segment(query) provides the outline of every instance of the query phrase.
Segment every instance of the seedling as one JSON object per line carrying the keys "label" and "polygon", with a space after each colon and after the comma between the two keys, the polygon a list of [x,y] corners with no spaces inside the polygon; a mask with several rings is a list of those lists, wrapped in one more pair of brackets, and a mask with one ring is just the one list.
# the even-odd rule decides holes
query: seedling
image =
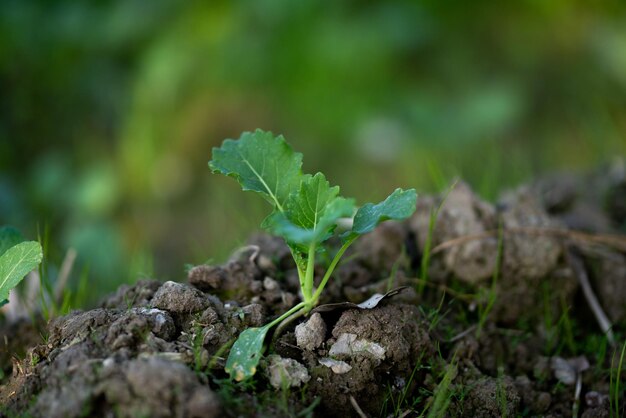
{"label": "seedling", "polygon": [[[269,202],[274,211],[262,222],[262,227],[270,232],[283,238],[289,247],[297,268],[302,296],[302,301],[274,320],[262,327],[246,329],[242,332],[230,351],[225,370],[238,382],[254,375],[262,353],[265,336],[270,329],[293,315],[304,315],[317,305],[321,294],[343,254],[358,237],[373,230],[378,224],[386,220],[402,220],[410,216],[415,210],[417,196],[415,190],[397,189],[383,201],[377,204],[368,203],[356,210],[354,200],[339,196],[339,186],[331,186],[322,173],[311,175],[301,173],[302,154],[294,152],[282,136],[274,136],[271,132],[258,131],[242,133],[238,140],[226,139],[220,148],[214,148],[209,166],[213,172],[233,177],[239,182],[243,190],[256,192]],[[337,220],[346,217],[354,218],[351,229],[339,235],[342,244],[329,265],[318,287],[314,288],[314,270],[316,254],[324,250],[323,243],[336,234]]]}
{"label": "seedling", "polygon": [[35,241],[25,241],[19,232],[13,228],[9,227],[2,227],[0,230],[0,306],[7,303],[10,290],[17,286],[24,276],[40,264],[43,257],[41,245]]}

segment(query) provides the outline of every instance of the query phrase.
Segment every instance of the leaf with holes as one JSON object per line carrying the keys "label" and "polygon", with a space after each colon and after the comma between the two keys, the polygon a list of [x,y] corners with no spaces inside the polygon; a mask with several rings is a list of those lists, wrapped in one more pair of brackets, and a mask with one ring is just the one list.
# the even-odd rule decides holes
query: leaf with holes
{"label": "leaf with holes", "polygon": [[225,367],[225,371],[229,374],[231,378],[237,381],[241,381],[253,376],[256,372],[257,367],[262,355],[264,341],[267,333],[270,327],[268,325],[258,328],[248,328],[241,333],[231,349]]}

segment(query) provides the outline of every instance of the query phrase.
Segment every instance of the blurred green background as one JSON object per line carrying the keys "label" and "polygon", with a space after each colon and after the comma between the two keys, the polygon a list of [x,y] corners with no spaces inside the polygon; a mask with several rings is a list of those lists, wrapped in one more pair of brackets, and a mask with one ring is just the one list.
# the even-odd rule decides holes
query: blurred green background
{"label": "blurred green background", "polygon": [[626,152],[626,3],[567,0],[503,2],[407,1],[366,1],[272,0],[238,1],[102,0],[89,2],[5,0],[0,3],[0,224],[13,224],[30,237],[49,236],[49,265],[59,264],[67,248],[78,249],[78,273],[88,267],[90,294],[97,295],[143,276],[183,280],[185,263],[220,262],[257,227],[267,210],[260,198],[240,192],[235,181],[210,174],[207,165],[212,147],[257,127],[284,134],[295,149],[304,153],[304,169],[309,172],[322,171],[347,194],[361,202],[380,199],[397,186],[414,187],[423,192],[441,190],[453,176],[460,175],[485,197],[494,198],[499,190],[553,170],[583,170]]}

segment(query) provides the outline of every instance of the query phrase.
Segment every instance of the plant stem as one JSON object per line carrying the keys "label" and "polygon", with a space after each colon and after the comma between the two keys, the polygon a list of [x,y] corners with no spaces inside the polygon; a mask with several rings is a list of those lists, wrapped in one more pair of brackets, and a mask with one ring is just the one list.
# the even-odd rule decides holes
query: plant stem
{"label": "plant stem", "polygon": [[345,252],[348,248],[356,239],[359,235],[355,235],[349,237],[339,250],[333,259],[326,272],[319,286],[315,292],[312,297],[312,305],[316,304],[326,284],[330,278],[339,261]]}
{"label": "plant stem", "polygon": [[271,322],[265,325],[264,327],[270,328],[274,326],[282,321],[297,311],[303,308],[309,304],[306,302],[301,302],[296,305],[280,316]]}
{"label": "plant stem", "polygon": [[299,282],[301,289],[304,289],[305,276],[305,272],[302,269],[294,251],[290,245],[290,252],[294,261],[296,265],[297,270],[299,279]]}
{"label": "plant stem", "polygon": [[277,327],[272,337],[272,341],[276,340],[280,335],[285,328],[292,322],[298,318],[302,316],[307,314],[310,307],[304,306],[302,308],[283,320]]}
{"label": "plant stem", "polygon": [[314,279],[315,259],[315,251],[316,247],[315,242],[310,244],[308,254],[307,264],[304,283],[304,287],[302,288],[304,301],[309,305],[313,304],[312,303],[313,283]]}

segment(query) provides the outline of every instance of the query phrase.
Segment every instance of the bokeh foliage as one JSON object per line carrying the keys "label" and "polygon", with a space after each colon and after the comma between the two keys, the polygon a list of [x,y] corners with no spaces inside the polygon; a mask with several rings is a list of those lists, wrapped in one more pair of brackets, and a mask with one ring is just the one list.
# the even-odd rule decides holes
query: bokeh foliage
{"label": "bokeh foliage", "polygon": [[95,288],[110,289],[141,274],[181,279],[183,263],[222,258],[257,226],[266,209],[206,168],[212,146],[257,127],[284,134],[293,147],[306,155],[306,171],[321,171],[360,201],[379,200],[396,186],[433,190],[443,187],[454,175],[461,175],[490,198],[499,190],[550,170],[588,168],[625,152],[626,144],[626,4],[616,1],[590,3],[576,0],[501,2],[410,1],[344,2],[264,0],[248,1],[102,0],[89,2],[4,0],[0,6],[0,222],[15,225],[31,236],[49,230],[51,258],[61,259],[65,247],[76,247],[83,265],[88,264]]}

